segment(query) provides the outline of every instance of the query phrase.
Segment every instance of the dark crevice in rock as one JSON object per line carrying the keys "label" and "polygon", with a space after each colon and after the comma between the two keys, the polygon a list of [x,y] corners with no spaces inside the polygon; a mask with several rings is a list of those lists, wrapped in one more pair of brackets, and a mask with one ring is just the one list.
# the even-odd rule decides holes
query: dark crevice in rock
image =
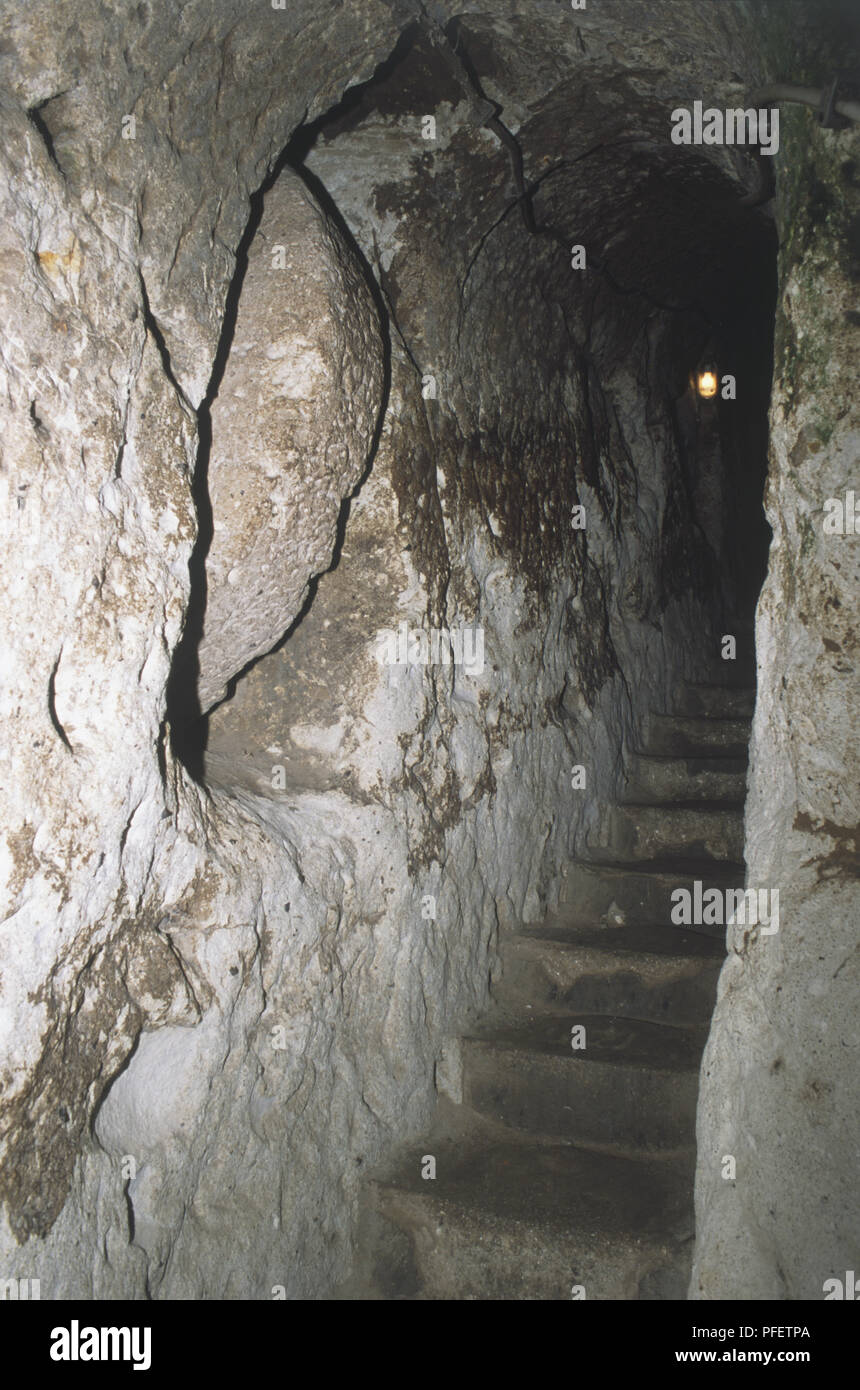
{"label": "dark crevice in rock", "polygon": [[[240,295],[248,261],[248,251],[259,226],[266,192],[274,183],[287,161],[285,149],[270,173],[250,199],[248,223],[236,250],[234,274],[226,297],[221,332],[207,391],[198,411],[198,451],[191,487],[198,523],[197,535],[189,564],[191,586],[182,636],[175,650],[167,690],[167,718],[170,726],[172,751],[199,783],[203,781],[206,724],[202,717],[197,687],[199,674],[198,648],[203,632],[207,594],[206,559],[214,533],[212,509],[208,486],[208,470],[212,439],[211,408],[223,376],[235,330]],[[165,346],[162,356],[170,378],[169,359]]]}
{"label": "dark crevice in rock", "polygon": [[349,123],[352,116],[362,108],[375,91],[382,87],[403,63],[412,50],[420,27],[418,22],[406,24],[388,57],[379,64],[369,78],[350,87],[343,95],[340,101],[310,122],[303,121],[292,135],[282,158],[305,176],[308,172],[303,166],[308,154],[322,133],[335,131],[341,126]]}
{"label": "dark crevice in rock", "polygon": [[453,20],[444,31],[452,44],[454,52],[461,62],[465,75],[481,102],[491,107],[493,113],[486,116],[482,124],[492,131],[507,150],[517,194],[515,205],[519,207],[526,230],[533,235],[537,230],[532,202],[532,195],[535,185],[526,186],[524,172],[523,153],[519,142],[501,119],[502,108],[496,102],[490,102],[483,90],[462,39],[463,30],[459,20]]}
{"label": "dark crevice in rock", "polygon": [[52,726],[63,744],[71,753],[75,752],[57,714],[56,707],[55,687],[56,677],[62,656],[62,650],[57,657],[50,674],[47,691],[47,707]]}
{"label": "dark crevice in rock", "polygon": [[51,97],[27,109],[27,117],[40,136],[44,144],[51,161],[60,174],[65,177],[65,173],[60,163],[56,153],[53,136],[42,113],[48,105],[56,97]]}
{"label": "dark crevice in rock", "polygon": [[151,308],[145,280],[142,271],[138,270],[138,278],[141,295],[144,323],[153,340],[160,357],[167,378],[180,398],[188,408],[192,408],[184,391],[177,379],[174,372],[169,349],[163,332]]}
{"label": "dark crevice in rock", "polygon": [[[192,585],[183,637],[176,650],[168,691],[168,715],[173,733],[173,751],[199,783],[204,780],[209,718],[214,709],[233,698],[238,684],[263,658],[279,651],[294,635],[312,606],[322,577],[338,568],[351,506],[372,470],[386,414],[391,378],[391,348],[388,330],[388,313],[380,286],[324,184],[300,163],[301,157],[320,130],[358,101],[350,92],[332,113],[319,119],[311,128],[301,127],[282,152],[268,177],[251,199],[251,215],[236,254],[236,269],[225,306],[224,321],[209,388],[198,412],[199,447],[192,489],[200,527],[190,566]],[[261,221],[265,197],[284,169],[291,169],[301,177],[322,210],[338,228],[354,256],[377,310],[382,339],[382,396],[365,466],[352,491],[341,501],[330,565],[310,578],[307,593],[299,612],[276,643],[267,651],[249,661],[229,679],[224,696],[203,715],[196,691],[199,668],[197,653],[205,618],[207,589],[206,560],[213,534],[213,516],[207,481],[212,438],[211,407],[216,398],[230,352],[249,251]],[[393,70],[400,57],[394,54],[383,67],[386,71]]]}

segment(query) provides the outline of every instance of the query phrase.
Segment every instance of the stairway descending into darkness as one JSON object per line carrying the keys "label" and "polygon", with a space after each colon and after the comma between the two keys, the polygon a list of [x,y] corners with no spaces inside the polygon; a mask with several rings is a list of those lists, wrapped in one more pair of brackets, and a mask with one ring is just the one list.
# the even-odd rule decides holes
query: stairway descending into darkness
{"label": "stairway descending into darkness", "polygon": [[[674,714],[652,714],[628,774],[625,801],[611,810],[610,851],[573,867],[558,916],[509,936],[502,944],[502,970],[492,1013],[462,1043],[462,1104],[441,1095],[432,1130],[366,1183],[354,1273],[334,1298],[431,1300],[684,1299],[691,1261],[698,1072],[725,950],[724,927],[687,929],[671,924],[671,892],[678,887],[743,887],[743,810],[753,690],[729,685],[688,685]],[[429,1156],[435,1159],[435,1177],[423,1177]]]}

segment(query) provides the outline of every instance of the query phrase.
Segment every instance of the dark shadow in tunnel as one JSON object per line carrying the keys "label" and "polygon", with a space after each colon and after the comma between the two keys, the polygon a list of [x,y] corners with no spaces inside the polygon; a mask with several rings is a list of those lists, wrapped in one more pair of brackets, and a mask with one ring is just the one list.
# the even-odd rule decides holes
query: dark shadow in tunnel
{"label": "dark shadow in tunnel", "polygon": [[280,159],[272,173],[250,199],[250,218],[236,252],[236,269],[226,297],[222,329],[208,389],[198,411],[198,450],[191,490],[198,521],[198,532],[189,562],[190,590],[183,633],[175,649],[166,694],[166,716],[170,727],[172,752],[197,782],[202,781],[204,744],[200,736],[201,709],[198,695],[199,661],[198,652],[203,633],[207,593],[206,560],[214,532],[212,510],[208,486],[208,473],[212,439],[211,408],[219,389],[235,332],[240,294],[248,263],[248,251],[259,226],[265,194],[283,167]]}
{"label": "dark shadow in tunnel", "polygon": [[288,629],[269,651],[253,659],[231,678],[221,704],[233,697],[237,684],[257,663],[287,643],[311,607],[323,574],[332,572],[339,563],[352,501],[369,476],[378,450],[389,397],[391,377],[391,353],[387,311],[379,285],[365,257],[329,192],[301,163],[323,127],[342,118],[360,103],[366,88],[394,69],[413,45],[411,28],[367,82],[351,89],[337,106],[309,125],[300,127],[281,153],[270,173],[250,199],[250,216],[236,253],[236,269],[226,299],[222,329],[209,386],[198,412],[198,454],[191,488],[198,519],[198,533],[189,564],[191,587],[183,633],[174,653],[167,689],[167,720],[170,726],[172,752],[199,785],[204,782],[210,710],[203,714],[198,697],[199,649],[204,629],[207,594],[206,560],[214,532],[208,477],[212,440],[211,409],[218,394],[235,333],[241,292],[248,264],[249,251],[262,219],[265,196],[287,166],[300,176],[324,212],[335,222],[353,253],[378,311],[382,344],[382,396],[365,467],[352,492],[342,500],[336,527],[336,538],[330,565],[310,580],[305,601]]}
{"label": "dark shadow in tunnel", "polygon": [[285,152],[288,162],[304,177],[309,178],[308,171],[300,167],[322,132],[334,132],[346,125],[358,114],[372,107],[374,91],[385,87],[390,77],[406,60],[415,46],[419,33],[419,25],[413,23],[406,26],[389,56],[379,64],[368,79],[349,88],[339,102],[311,122],[303,123],[293,134]]}
{"label": "dark shadow in tunnel", "polygon": [[741,303],[719,336],[717,350],[722,373],[734,375],[739,385],[737,401],[726,402],[719,398],[718,413],[721,452],[730,500],[726,557],[733,581],[735,614],[741,622],[751,622],[766,572],[772,532],[763,510],[769,441],[768,418],[774,358],[774,339],[777,286],[776,234],[774,229],[769,256],[761,256],[754,276],[744,275],[741,286]]}
{"label": "dark shadow in tunnel", "polygon": [[[749,241],[727,247],[723,301],[714,319],[713,333],[701,342],[699,363],[710,358],[717,374],[718,390],[714,401],[700,400],[696,388],[696,361],[693,365],[686,395],[676,402],[677,444],[689,493],[693,499],[710,469],[721,492],[720,541],[711,551],[713,619],[720,633],[737,637],[737,661],[720,663],[723,682],[754,686],[756,671],[753,628],[755,608],[766,573],[772,533],[762,506],[768,466],[768,415],[772,380],[777,286],[777,235],[769,216],[759,213],[749,229]],[[723,396],[733,388],[726,378],[734,378],[736,397]],[[707,546],[707,524],[702,527],[702,545]]]}

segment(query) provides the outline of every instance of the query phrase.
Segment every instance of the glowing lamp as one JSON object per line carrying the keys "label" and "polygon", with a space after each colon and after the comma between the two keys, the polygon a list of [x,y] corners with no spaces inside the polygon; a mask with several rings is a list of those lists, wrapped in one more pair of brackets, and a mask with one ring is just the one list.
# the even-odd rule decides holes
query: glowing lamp
{"label": "glowing lamp", "polygon": [[717,377],[715,372],[709,369],[699,372],[698,377],[698,391],[701,397],[708,399],[713,398],[717,392]]}

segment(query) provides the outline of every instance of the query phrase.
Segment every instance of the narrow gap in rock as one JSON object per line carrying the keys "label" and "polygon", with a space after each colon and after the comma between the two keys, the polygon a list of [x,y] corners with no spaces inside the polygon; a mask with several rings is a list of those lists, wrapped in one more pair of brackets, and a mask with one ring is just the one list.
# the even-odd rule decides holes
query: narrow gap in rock
{"label": "narrow gap in rock", "polygon": [[[248,261],[248,250],[259,227],[266,192],[273,184],[288,161],[288,152],[285,148],[265,181],[251,197],[248,222],[236,251],[235,270],[225,301],[222,329],[207,391],[198,411],[198,448],[192,491],[198,522],[198,533],[189,564],[191,587],[182,637],[175,650],[167,693],[167,718],[170,725],[172,751],[197,781],[203,780],[207,724],[201,713],[197,687],[199,668],[197,650],[204,627],[207,594],[206,559],[213,536],[213,518],[208,486],[209,458],[212,444],[211,407],[217,395],[234,336],[239,301]],[[152,331],[161,350],[164,341],[153,321]]]}
{"label": "narrow gap in rock", "polygon": [[[349,90],[335,108],[306,126],[301,126],[281,153],[270,174],[251,199],[250,218],[236,253],[236,268],[226,301],[222,331],[207,392],[198,412],[198,453],[192,489],[198,518],[198,534],[190,563],[191,591],[182,638],[174,655],[167,700],[173,752],[197,781],[204,782],[210,713],[235,695],[236,686],[261,659],[280,650],[298,628],[313,603],[322,576],[337,569],[352,502],[371,471],[383,425],[390,381],[390,347],[387,331],[387,311],[379,285],[327,189],[301,162],[321,131],[341,119],[358,104],[368,87],[395,69],[412,43],[412,29],[405,32],[390,56],[367,82]],[[349,244],[378,313],[382,339],[382,399],[363,471],[340,505],[330,564],[310,577],[303,605],[284,631],[267,651],[251,659],[227,681],[223,695],[203,713],[197,691],[199,672],[198,646],[204,630],[207,594],[206,560],[215,528],[207,477],[212,444],[212,405],[216,400],[233,341],[250,248],[258,232],[267,194],[286,169],[300,177],[318,205]],[[169,368],[169,355],[153,320],[152,330]],[[149,321],[153,319],[145,301]]]}
{"label": "narrow gap in rock", "polygon": [[27,109],[27,115],[29,120],[41,137],[51,161],[59,172],[64,176],[64,171],[59,161],[55,148],[53,136],[42,114],[44,109],[53,98],[49,98],[44,101]]}

